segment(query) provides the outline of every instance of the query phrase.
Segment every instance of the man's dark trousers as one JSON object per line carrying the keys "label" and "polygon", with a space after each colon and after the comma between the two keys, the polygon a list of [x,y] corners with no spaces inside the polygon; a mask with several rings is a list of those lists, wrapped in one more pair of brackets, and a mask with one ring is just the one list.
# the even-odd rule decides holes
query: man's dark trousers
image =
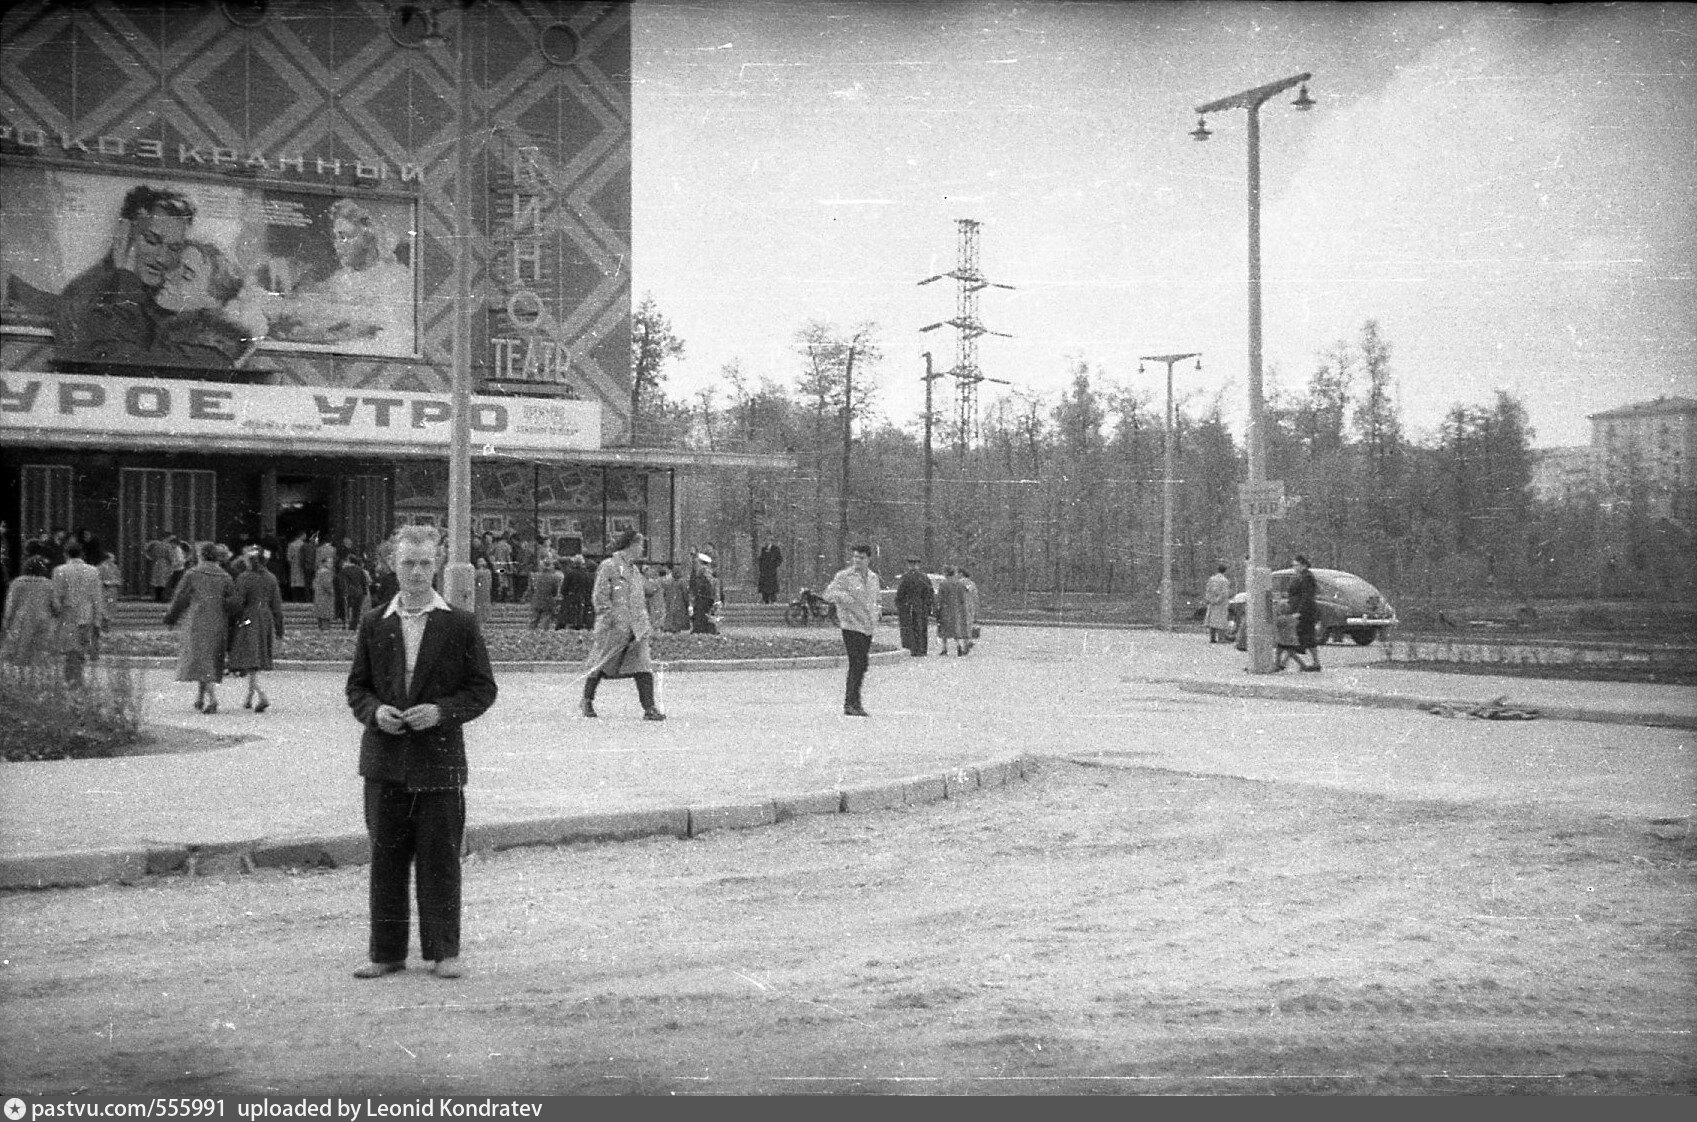
{"label": "man's dark trousers", "polygon": [[844,628],[841,633],[848,660],[848,667],[845,700],[845,709],[862,708],[862,685],[867,672],[872,638],[869,634]]}
{"label": "man's dark trousers", "polygon": [[401,786],[367,779],[364,790],[365,819],[372,844],[370,887],[370,960],[381,963],[402,962],[408,958],[409,924],[409,866],[415,866],[422,959],[432,961],[456,957],[460,954],[461,856],[465,819],[465,801],[463,789],[410,791]]}

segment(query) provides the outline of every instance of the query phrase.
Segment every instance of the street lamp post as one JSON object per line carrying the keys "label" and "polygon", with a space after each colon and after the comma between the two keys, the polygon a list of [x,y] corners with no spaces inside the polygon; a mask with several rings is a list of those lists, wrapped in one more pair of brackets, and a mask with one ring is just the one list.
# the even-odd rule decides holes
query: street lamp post
{"label": "street lamp post", "polygon": [[1166,404],[1163,457],[1162,577],[1159,588],[1160,602],[1160,628],[1170,632],[1174,626],[1172,573],[1174,568],[1173,547],[1174,470],[1175,442],[1173,383],[1173,365],[1185,359],[1200,357],[1200,352],[1140,356],[1140,364],[1149,360],[1166,364]]}
{"label": "street lamp post", "polygon": [[[1204,121],[1206,114],[1226,109],[1243,108],[1248,116],[1248,407],[1249,492],[1257,495],[1266,481],[1266,448],[1262,374],[1262,330],[1260,228],[1259,108],[1269,99],[1312,78],[1311,73],[1304,73],[1197,106],[1198,126],[1190,135],[1203,142],[1211,135]],[[1251,673],[1270,673],[1276,669],[1270,606],[1271,579],[1266,513],[1254,504],[1248,514],[1250,547],[1246,580],[1246,621]],[[1300,110],[1312,109],[1313,103],[1304,84],[1293,105]]]}

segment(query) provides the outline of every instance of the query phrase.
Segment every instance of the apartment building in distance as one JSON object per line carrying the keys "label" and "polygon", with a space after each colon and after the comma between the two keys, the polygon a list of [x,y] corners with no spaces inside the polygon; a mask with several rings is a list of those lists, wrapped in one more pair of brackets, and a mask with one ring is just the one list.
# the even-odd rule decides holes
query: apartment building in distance
{"label": "apartment building in distance", "polygon": [[1595,490],[1606,501],[1633,501],[1641,493],[1653,519],[1665,519],[1689,527],[1697,510],[1697,399],[1677,396],[1630,404],[1588,416],[1592,426],[1591,463]]}

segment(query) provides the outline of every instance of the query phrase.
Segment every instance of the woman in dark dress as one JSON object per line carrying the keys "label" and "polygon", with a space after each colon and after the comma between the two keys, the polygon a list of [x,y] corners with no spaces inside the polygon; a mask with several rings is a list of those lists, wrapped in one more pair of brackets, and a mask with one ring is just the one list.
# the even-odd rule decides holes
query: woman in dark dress
{"label": "woman in dark dress", "polygon": [[260,672],[273,669],[274,640],[283,639],[284,625],[280,585],[275,575],[266,567],[261,554],[253,553],[243,558],[241,568],[228,595],[227,602],[234,631],[226,666],[234,673],[246,675],[248,688],[244,706],[262,714],[270,707],[269,699],[260,685]]}

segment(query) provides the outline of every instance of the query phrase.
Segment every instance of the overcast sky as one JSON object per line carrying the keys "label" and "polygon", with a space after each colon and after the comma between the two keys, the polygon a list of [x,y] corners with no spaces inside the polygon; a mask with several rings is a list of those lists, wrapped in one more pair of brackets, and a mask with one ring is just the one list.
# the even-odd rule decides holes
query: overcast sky
{"label": "overcast sky", "polygon": [[635,7],[633,293],[652,293],[688,347],[668,382],[673,394],[695,392],[736,359],[749,375],[791,385],[801,365],[790,344],[804,321],[878,322],[887,358],[876,373],[884,415],[906,425],[921,409],[924,349],[942,370],[954,365],[954,330],[917,331],[954,314],[954,282],[916,283],[955,266],[958,217],[981,221],[980,270],[1017,290],[981,294],[982,322],[1015,338],[980,340],[983,373],[1048,395],[1065,387],[1075,358],[1102,369],[1111,383],[1162,393],[1164,366],[1138,376],[1138,354],[1204,351],[1203,371],[1181,370],[1197,408],[1219,394],[1234,426],[1246,411],[1246,113],[1212,115],[1213,140],[1195,143],[1196,105],[1309,70],[1316,109],[1299,114],[1283,94],[1261,110],[1265,352],[1269,379],[1296,392],[1328,348],[1373,317],[1391,345],[1405,423],[1423,436],[1455,402],[1487,403],[1499,387],[1525,402],[1541,447],[1588,442],[1586,414],[1663,394],[1697,395],[1697,6],[1663,5],[948,3],[835,3],[770,0],[639,0]]}

